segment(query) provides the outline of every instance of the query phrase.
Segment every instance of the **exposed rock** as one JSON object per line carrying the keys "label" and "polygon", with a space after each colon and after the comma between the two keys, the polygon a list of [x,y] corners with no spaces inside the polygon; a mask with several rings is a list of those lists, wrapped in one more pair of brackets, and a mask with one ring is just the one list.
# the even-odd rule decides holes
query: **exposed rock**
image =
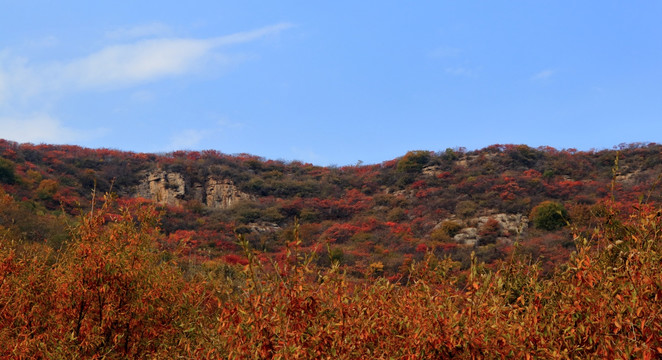
{"label": "exposed rock", "polygon": [[221,209],[226,209],[243,200],[254,200],[255,197],[246,193],[239,191],[232,181],[227,179],[217,179],[209,177],[204,185],[196,182],[192,186],[188,186],[182,174],[173,172],[169,173],[161,170],[157,170],[146,174],[145,178],[136,189],[136,196],[146,198],[160,204],[175,206],[181,206],[187,200],[198,200],[210,208]]}
{"label": "exposed rock", "polygon": [[[638,182],[637,181],[637,177],[641,172],[641,170],[636,170],[632,172],[621,172],[623,171],[618,172],[615,176],[615,181],[629,186],[633,185]],[[627,171],[627,168],[624,170]]]}
{"label": "exposed rock", "polygon": [[189,191],[190,195],[193,199],[198,201],[204,204],[205,202],[205,186],[199,183],[194,183],[191,187]]}
{"label": "exposed rock", "polygon": [[473,245],[477,244],[480,238],[479,231],[491,218],[498,222],[501,229],[502,236],[497,239],[499,243],[512,241],[512,237],[516,237],[518,234],[522,234],[528,227],[528,218],[521,214],[514,214],[498,213],[474,218],[467,220],[467,223],[471,225],[464,228],[453,237],[454,241],[467,245]]}
{"label": "exposed rock", "polygon": [[239,191],[232,181],[227,179],[220,180],[214,179],[210,177],[207,182],[206,189],[206,205],[211,208],[227,209],[241,200],[254,200],[254,196]]}
{"label": "exposed rock", "polygon": [[477,242],[479,237],[478,234],[478,229],[474,227],[469,227],[462,229],[459,233],[454,236],[454,241],[468,245],[475,245]]}
{"label": "exposed rock", "polygon": [[247,224],[247,226],[251,231],[252,232],[263,233],[267,233],[267,232],[271,233],[279,231],[281,229],[278,225],[274,223],[262,222],[258,222],[256,223],[251,223]]}
{"label": "exposed rock", "polygon": [[422,171],[423,175],[430,176],[436,176],[443,173],[444,171],[440,168],[442,167],[435,165],[430,166],[424,167]]}
{"label": "exposed rock", "polygon": [[137,196],[146,198],[161,204],[164,204],[174,206],[178,206],[182,204],[184,195],[186,194],[186,187],[184,179],[182,175],[178,173],[167,173],[164,171],[156,171],[148,174],[145,180],[137,187]]}
{"label": "exposed rock", "polygon": [[504,230],[510,235],[514,235],[523,233],[528,227],[528,218],[521,214],[513,214],[500,213],[487,216],[482,216],[476,219],[478,223],[479,228],[485,224],[491,218],[495,219],[499,223],[500,227]]}

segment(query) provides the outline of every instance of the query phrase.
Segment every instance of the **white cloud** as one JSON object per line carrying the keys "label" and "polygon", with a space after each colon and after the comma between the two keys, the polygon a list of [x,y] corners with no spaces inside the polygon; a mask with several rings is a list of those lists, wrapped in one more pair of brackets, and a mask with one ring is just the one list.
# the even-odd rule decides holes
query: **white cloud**
{"label": "white cloud", "polygon": [[18,142],[45,143],[69,143],[99,134],[105,130],[99,129],[93,132],[88,132],[72,129],[62,125],[60,121],[46,114],[34,114],[29,116],[17,118],[7,117],[0,117],[0,138],[6,139]]}
{"label": "white cloud", "polygon": [[247,42],[255,40],[259,38],[277,34],[284,30],[289,29],[295,25],[288,23],[280,23],[275,25],[265,27],[250,31],[237,33],[225,36],[212,39],[212,42],[217,46],[221,46]]}
{"label": "white cloud", "polygon": [[191,70],[199,60],[213,48],[213,44],[208,40],[184,39],[157,39],[141,41],[133,44],[109,46],[84,58],[73,61],[62,68],[62,82],[71,84],[81,88],[86,88],[128,86],[168,76],[182,74]]}
{"label": "white cloud", "polygon": [[[246,43],[278,34],[293,25],[282,23],[245,32],[207,39],[185,38],[157,38],[138,40],[107,46],[86,56],[67,61],[36,62],[16,55],[9,49],[0,50],[0,137],[20,142],[70,143],[87,140],[91,137],[102,136],[105,130],[82,131],[66,126],[53,115],[49,115],[59,99],[77,93],[91,90],[128,89],[144,83],[207,70],[211,64],[221,68],[229,62],[243,61],[246,57],[229,56],[223,52],[222,47]],[[187,130],[172,138],[171,148],[189,148],[195,146],[208,135],[210,131]],[[122,29],[109,35],[120,38],[147,36],[163,32],[167,29],[157,23],[141,27]],[[153,94],[136,89],[130,97],[135,101],[151,101]],[[53,43],[57,39],[47,39],[46,44]],[[232,127],[237,124],[227,123],[225,127]]]}
{"label": "white cloud", "polygon": [[224,46],[245,43],[276,34],[293,26],[287,23],[282,23],[249,31],[208,39],[180,38],[164,38],[141,40],[130,43],[110,45],[84,57],[66,62],[33,65],[26,59],[19,57],[10,57],[7,52],[0,53],[0,78],[2,82],[0,100],[7,101],[8,94],[26,96],[32,96],[45,92],[60,94],[67,92],[95,89],[113,89],[134,86],[143,83],[202,70],[202,65],[208,62],[222,64],[232,60],[215,50]]}
{"label": "white cloud", "polygon": [[162,23],[156,22],[152,22],[154,23],[145,24],[129,27],[124,27],[109,31],[105,34],[107,38],[116,40],[119,39],[131,39],[154,36],[161,36],[169,34],[171,31],[170,27]]}
{"label": "white cloud", "polygon": [[27,59],[23,57],[12,56],[8,51],[0,52],[0,108],[5,104],[14,101],[23,102],[41,92],[44,86],[42,79],[36,71],[30,65]]}
{"label": "white cloud", "polygon": [[215,38],[205,39],[156,39],[144,40],[131,44],[115,45],[107,47],[86,57],[72,62],[64,67],[64,77],[82,87],[128,86],[169,76],[179,75],[193,71],[208,57],[213,49],[224,46],[248,42],[270,35],[275,34],[292,26],[291,24],[277,24],[277,25]]}
{"label": "white cloud", "polygon": [[534,80],[541,81],[546,80],[552,77],[555,73],[556,72],[550,69],[546,69],[532,76],[531,79]]}

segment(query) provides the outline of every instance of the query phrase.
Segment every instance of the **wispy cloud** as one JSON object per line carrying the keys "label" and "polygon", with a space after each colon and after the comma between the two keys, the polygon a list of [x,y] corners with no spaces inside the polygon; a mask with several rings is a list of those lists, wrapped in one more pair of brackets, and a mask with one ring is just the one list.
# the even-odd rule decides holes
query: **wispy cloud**
{"label": "wispy cloud", "polygon": [[86,57],[74,61],[63,67],[64,82],[70,82],[82,87],[104,87],[129,86],[170,76],[174,76],[188,73],[198,68],[200,64],[206,60],[214,49],[224,46],[249,42],[266,36],[275,34],[290,27],[290,24],[277,24],[277,25],[215,38],[205,39],[185,39],[173,38],[144,40],[129,44],[115,45],[107,47]]}
{"label": "wispy cloud", "polygon": [[555,71],[551,69],[546,69],[534,74],[531,78],[531,80],[538,81],[543,81],[548,79],[552,77],[555,73]]}
{"label": "wispy cloud", "polygon": [[[23,142],[41,142],[62,143],[71,142],[99,135],[103,131],[86,132],[69,127],[51,114],[59,99],[81,92],[131,89],[143,84],[193,73],[203,73],[207,70],[217,71],[228,65],[245,60],[245,56],[229,56],[224,49],[233,45],[243,44],[276,35],[294,25],[287,23],[281,23],[252,30],[211,38],[178,38],[174,37],[144,38],[151,36],[161,36],[170,30],[160,22],[137,27],[119,29],[107,34],[109,38],[121,43],[110,44],[92,53],[75,59],[43,62],[17,55],[10,49],[0,49],[0,137]],[[188,130],[172,138],[172,148],[182,148],[196,146],[206,135],[205,131]],[[154,94],[135,89],[130,97],[134,101],[150,101]],[[47,39],[46,44],[55,44],[56,39]]]}
{"label": "wispy cloud", "polygon": [[9,51],[2,51],[0,54],[0,110],[5,105],[12,103],[21,103],[38,94],[42,91],[44,81],[35,69],[30,66],[27,58],[18,56],[12,56]]}
{"label": "wispy cloud", "polygon": [[20,117],[0,117],[0,138],[7,139],[19,142],[43,143],[69,143],[92,137],[101,136],[106,130],[101,128],[91,131],[84,131],[73,129],[63,125],[59,120],[46,114],[32,114],[32,115]]}
{"label": "wispy cloud", "polygon": [[34,65],[26,59],[19,57],[0,56],[0,91],[0,101],[7,100],[8,94],[19,94],[26,96],[47,92],[56,93],[95,89],[112,89],[129,87],[174,76],[179,76],[200,70],[205,64],[229,61],[227,57],[214,51],[222,47],[249,42],[276,34],[293,26],[289,23],[282,23],[275,25],[219,37],[206,39],[184,38],[163,38],[140,40],[129,43],[110,45],[84,57],[69,61]]}
{"label": "wispy cloud", "polygon": [[89,56],[73,61],[62,67],[60,82],[81,88],[116,87],[130,86],[168,76],[179,75],[191,71],[200,60],[214,48],[213,42],[209,40],[185,39],[157,39],[153,40],[146,40],[131,44],[109,46]]}

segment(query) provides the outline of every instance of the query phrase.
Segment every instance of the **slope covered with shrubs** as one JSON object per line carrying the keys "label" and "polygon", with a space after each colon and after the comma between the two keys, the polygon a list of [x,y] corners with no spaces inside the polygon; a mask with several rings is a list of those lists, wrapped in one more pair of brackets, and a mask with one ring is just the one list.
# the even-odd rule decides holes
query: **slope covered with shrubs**
{"label": "slope covered with shrubs", "polygon": [[[315,255],[316,265],[328,268],[332,263],[325,254],[329,252],[352,277],[363,278],[375,268],[392,280],[407,278],[411,261],[421,261],[428,250],[438,257],[450,256],[465,269],[469,267],[472,251],[479,261],[492,262],[509,257],[515,241],[521,241],[521,251],[541,260],[545,273],[566,259],[574,248],[567,222],[579,228],[590,225],[590,213],[600,213],[613,194],[622,202],[660,201],[660,191],[652,191],[662,170],[662,146],[654,144],[622,145],[619,150],[584,151],[532,148],[522,145],[494,145],[481,150],[447,149],[439,152],[413,151],[400,158],[373,165],[334,167],[322,167],[296,162],[275,161],[244,154],[230,156],[216,151],[182,151],[165,154],[138,154],[105,149],[87,149],[74,146],[34,145],[0,141],[0,186],[17,201],[13,208],[0,211],[0,223],[27,240],[40,242],[46,239],[56,249],[68,236],[63,225],[71,217],[86,212],[91,206],[92,194],[114,193],[123,201],[142,202],[135,196],[150,174],[165,173],[182,180],[177,184],[166,184],[164,191],[178,191],[178,205],[156,204],[161,216],[161,228],[168,244],[188,242],[192,258],[220,259],[230,265],[248,261],[236,243],[235,233],[241,233],[252,246],[276,258],[285,256],[287,243],[291,241],[296,218],[301,223],[302,251]],[[198,185],[211,177],[232,185],[248,196],[224,209],[205,206],[200,200]]]}
{"label": "slope covered with shrubs", "polygon": [[[388,282],[375,267],[370,280],[357,280],[347,275],[335,260],[330,267],[318,267],[309,254],[301,251],[303,242],[297,225],[283,258],[274,260],[254,249],[241,236],[238,242],[245,254],[246,264],[229,265],[218,260],[193,261],[186,243],[169,244],[171,250],[163,250],[169,239],[159,230],[158,214],[152,205],[127,203],[110,198],[72,223],[68,240],[56,250],[45,243],[27,242],[4,226],[0,235],[0,353],[0,357],[23,358],[304,358],[559,358],[634,358],[651,359],[662,356],[662,302],[661,213],[659,206],[641,204],[620,210],[619,204],[605,204],[604,212],[592,219],[593,227],[575,231],[576,251],[549,276],[543,278],[539,264],[517,250],[490,268],[473,257],[467,271],[449,257],[439,258],[428,251],[422,261],[411,261],[405,281]],[[15,202],[5,193],[0,196],[4,206],[12,206]]]}
{"label": "slope covered with shrubs", "polygon": [[[0,358],[448,358],[662,358],[660,241],[662,146],[635,144],[612,150],[583,152],[498,144],[481,150],[448,149],[440,152],[415,151],[383,164],[326,168],[297,162],[272,161],[244,154],[232,156],[213,151],[140,154],[66,146],[0,143]],[[136,188],[156,170],[178,175],[186,189],[211,176],[225,180],[251,196],[225,209],[212,209],[185,192],[178,207],[136,197]]]}

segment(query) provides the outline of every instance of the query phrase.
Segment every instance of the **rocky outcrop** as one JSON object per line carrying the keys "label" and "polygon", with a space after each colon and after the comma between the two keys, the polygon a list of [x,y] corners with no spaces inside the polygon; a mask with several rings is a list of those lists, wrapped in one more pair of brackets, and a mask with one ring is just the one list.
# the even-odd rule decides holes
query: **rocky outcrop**
{"label": "rocky outcrop", "polygon": [[178,206],[183,203],[186,192],[186,185],[183,176],[178,173],[167,173],[164,171],[156,171],[147,174],[146,178],[138,187],[136,196],[152,200],[158,203],[174,206]]}
{"label": "rocky outcrop", "polygon": [[464,228],[454,236],[453,240],[459,243],[472,246],[476,244],[479,238],[478,231],[477,227],[468,227]]}
{"label": "rocky outcrop", "polygon": [[491,218],[496,220],[499,224],[504,234],[511,235],[521,234],[523,232],[528,228],[528,218],[521,214],[513,214],[499,213],[494,215],[486,216],[482,216],[477,219],[479,228],[485,224]]}
{"label": "rocky outcrop", "polygon": [[252,231],[250,232],[259,233],[273,233],[278,231],[282,229],[275,223],[263,222],[257,222],[255,223],[251,223],[247,224],[247,227]]}
{"label": "rocky outcrop", "polygon": [[496,241],[510,242],[514,240],[528,228],[528,218],[521,214],[514,214],[498,213],[487,216],[481,216],[467,220],[467,225],[454,236],[453,240],[459,243],[467,245],[476,245],[480,239],[480,229],[491,219],[498,221],[500,237]]}
{"label": "rocky outcrop", "polygon": [[638,179],[642,173],[641,169],[637,169],[631,172],[628,167],[621,167],[615,175],[614,180],[619,183],[630,186],[634,185],[642,180]]}
{"label": "rocky outcrop", "polygon": [[169,172],[159,170],[147,173],[144,179],[138,186],[136,190],[135,196],[149,199],[157,203],[172,206],[182,206],[186,200],[196,200],[206,205],[207,207],[217,209],[226,209],[243,200],[255,200],[254,196],[240,191],[230,179],[217,179],[210,176],[204,184],[196,183],[188,184],[182,174],[175,172]]}
{"label": "rocky outcrop", "polygon": [[254,196],[239,191],[232,181],[227,179],[220,180],[209,178],[206,185],[206,198],[205,204],[211,208],[215,208],[226,209],[243,200],[254,200]]}
{"label": "rocky outcrop", "polygon": [[434,165],[430,166],[427,166],[422,169],[422,174],[426,176],[437,176],[443,173],[443,171],[440,166]]}

